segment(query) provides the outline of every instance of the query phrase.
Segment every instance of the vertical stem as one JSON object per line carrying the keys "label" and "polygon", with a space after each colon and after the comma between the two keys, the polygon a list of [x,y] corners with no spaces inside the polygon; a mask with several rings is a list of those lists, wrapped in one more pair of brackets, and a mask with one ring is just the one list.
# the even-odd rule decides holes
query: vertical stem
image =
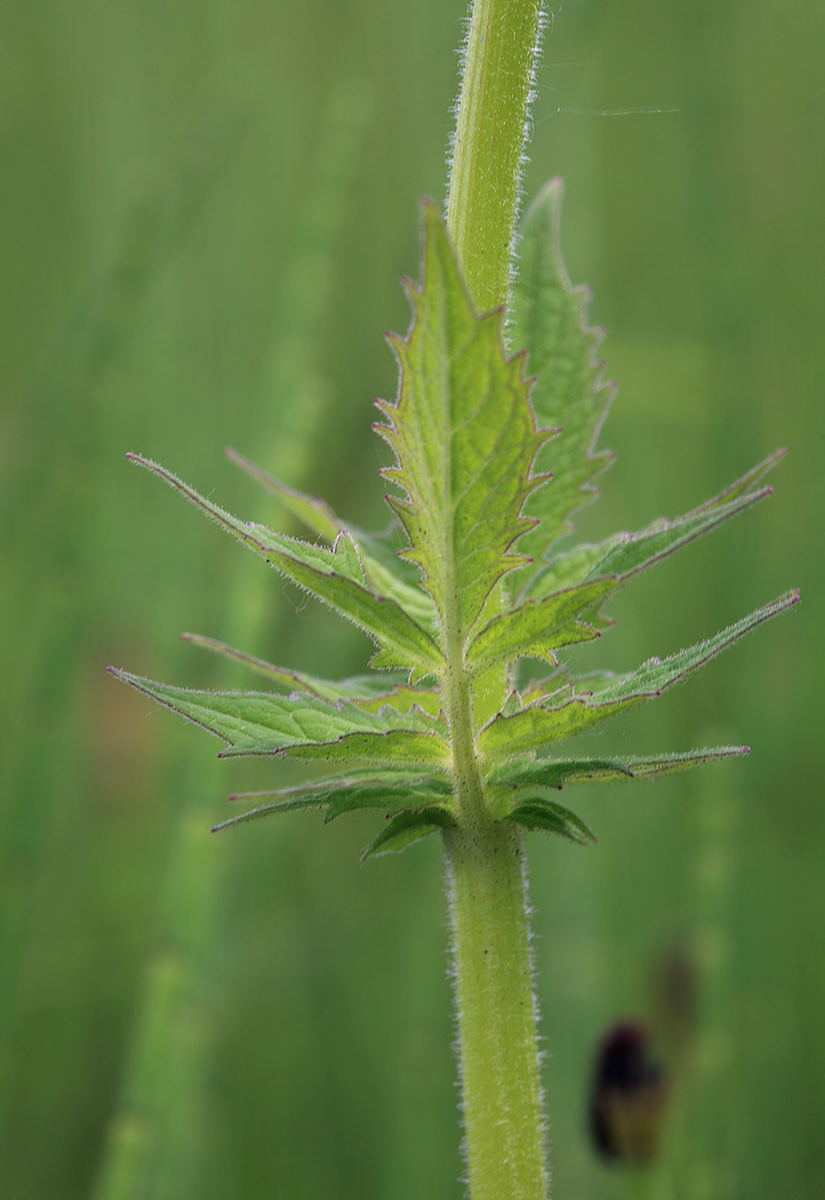
{"label": "vertical stem", "polygon": [[[458,625],[448,619],[445,634],[448,663],[443,682],[452,740],[459,824],[444,834],[450,884],[462,1092],[468,1170],[472,1200],[543,1200],[547,1187],[536,1027],[521,835],[515,827],[494,819],[485,797],[473,740],[473,705]],[[459,101],[448,205],[448,227],[475,306],[482,312],[507,303],[522,158],[541,22],[541,0],[475,0]]]}
{"label": "vertical stem", "polygon": [[519,195],[519,183],[541,22],[541,0],[475,0],[459,100],[448,205],[448,227],[471,294],[480,312],[505,304],[509,285],[512,247]]}
{"label": "vertical stem", "polygon": [[547,1188],[528,924],[525,902],[521,834],[515,827],[489,821],[469,829],[461,827],[448,831],[445,839],[450,883],[461,1057],[461,1072],[467,1162],[472,1200],[540,1200],[547,1195]]}

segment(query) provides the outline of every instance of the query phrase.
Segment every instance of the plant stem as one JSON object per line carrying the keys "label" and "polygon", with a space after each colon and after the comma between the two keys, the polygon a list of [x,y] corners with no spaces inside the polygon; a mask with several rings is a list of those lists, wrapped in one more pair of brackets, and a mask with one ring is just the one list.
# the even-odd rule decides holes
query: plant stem
{"label": "plant stem", "polygon": [[[472,1200],[540,1200],[548,1194],[521,832],[495,818],[485,797],[474,747],[473,698],[463,660],[463,632],[448,618],[445,636],[448,664],[443,683],[453,748],[454,782],[460,823],[444,833],[450,888],[463,1107],[469,1180]],[[541,0],[475,0],[459,101],[448,207],[448,227],[467,283],[479,313],[507,302],[522,158],[541,20]]]}
{"label": "plant stem", "polygon": [[535,61],[541,24],[541,0],[475,0],[459,99],[449,194],[447,224],[469,288],[480,313],[506,303],[509,283],[523,149],[527,131]]}
{"label": "plant stem", "polygon": [[461,1050],[461,1072],[467,1164],[472,1200],[539,1200],[547,1195],[547,1188],[528,924],[525,902],[521,835],[517,828],[489,820],[472,828],[458,827],[447,832],[446,842],[455,948],[455,971]]}

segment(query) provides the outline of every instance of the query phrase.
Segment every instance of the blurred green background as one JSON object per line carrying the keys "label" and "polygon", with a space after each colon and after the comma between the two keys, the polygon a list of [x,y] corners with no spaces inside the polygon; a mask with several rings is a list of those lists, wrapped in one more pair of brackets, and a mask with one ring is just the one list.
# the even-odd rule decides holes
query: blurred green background
{"label": "blurred green background", "polygon": [[[284,767],[218,764],[215,742],[111,680],[108,662],[175,683],[239,686],[240,677],[177,639],[184,628],[227,639],[284,664],[332,675],[361,670],[367,641],[310,604],[123,457],[144,451],[243,516],[282,520],[220,453],[227,442],[360,523],[382,524],[381,447],[369,430],[374,395],[394,396],[394,362],[380,335],[409,322],[398,276],[417,273],[416,198],[445,195],[444,159],[465,0],[172,0],[126,3],[1,0],[0,7],[0,670],[2,674],[0,860],[0,1192],[8,1200],[231,1200],[458,1197],[461,1193],[442,869],[436,841],[358,869],[372,822],[299,815],[210,838],[229,791],[288,781]],[[750,759],[654,785],[577,793],[600,844],[585,851],[531,836],[531,877],[556,1196],[605,1200],[648,1187],[659,1200],[813,1200],[825,1194],[825,915],[820,686],[825,343],[822,336],[825,9],[812,0],[566,0],[545,41],[526,194],[556,173],[567,179],[564,243],[571,278],[595,285],[592,317],[608,327],[607,369],[622,385],[600,443],[620,452],[597,505],[579,521],[588,536],[636,526],[699,504],[779,445],[790,446],[771,501],[638,583],[612,606],[620,625],[581,661],[625,669],[707,635],[794,585],[804,603],[658,704],[607,730],[598,746],[651,751],[738,740],[754,746]],[[602,1167],[587,1145],[585,1108],[594,1045],[608,1023],[625,1015],[657,1020],[662,1042],[684,1042],[662,1160],[648,1183]],[[663,1011],[661,981],[679,970],[687,982]]]}

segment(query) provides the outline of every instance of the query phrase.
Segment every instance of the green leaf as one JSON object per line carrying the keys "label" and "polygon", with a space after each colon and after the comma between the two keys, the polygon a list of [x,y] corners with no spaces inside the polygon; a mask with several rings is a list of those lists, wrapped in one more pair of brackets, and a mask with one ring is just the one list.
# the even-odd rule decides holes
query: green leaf
{"label": "green leaf", "polygon": [[[420,731],[399,729],[383,733],[359,733],[347,735],[334,742],[292,746],[277,752],[281,757],[310,762],[364,763],[387,766],[397,765],[427,767],[433,771],[446,771],[451,763],[449,749],[440,735]],[[238,757],[250,752],[229,750],[222,753],[221,757]]]}
{"label": "green leaf", "polygon": [[554,834],[581,845],[587,845],[596,841],[595,835],[589,828],[576,814],[547,797],[532,792],[529,798],[520,803],[507,815],[506,819],[519,824],[531,831],[537,830]]}
{"label": "green leaf", "polygon": [[378,403],[389,423],[375,427],[396,452],[397,465],[382,472],[406,492],[406,498],[388,500],[408,533],[412,547],[403,555],[418,564],[445,626],[461,644],[499,578],[526,560],[508,551],[517,537],[532,526],[521,514],[526,499],[541,481],[530,476],[536,452],[550,434],[536,430],[527,398],[528,386],[523,377],[523,357],[507,360],[501,342],[501,312],[476,317],[442,222],[431,205],[424,204],[423,288],[407,287],[415,316],[407,339],[390,338],[400,363],[401,379],[398,404]]}
{"label": "green leaf", "polygon": [[[387,693],[390,686],[397,689],[402,680],[401,674],[395,682],[385,674],[365,675],[337,681],[332,681],[278,666],[240,651],[212,638],[187,632],[181,635],[183,640],[233,661],[268,679],[273,683],[290,691],[299,690],[323,700],[332,701],[347,699],[355,701],[375,701],[380,705],[382,699],[389,703],[394,703],[394,692]],[[416,690],[404,687],[403,692],[418,695]],[[428,696],[436,693],[424,693]]]}
{"label": "green leaf", "polygon": [[412,844],[455,824],[455,820],[447,810],[433,805],[417,811],[407,811],[401,812],[391,819],[386,827],[363,851],[361,855],[362,864],[369,858],[391,853],[400,852]]}
{"label": "green leaf", "polygon": [[560,250],[560,222],[563,185],[557,178],[545,186],[528,210],[519,247],[518,274],[512,289],[511,334],[513,345],[528,350],[528,371],[536,377],[530,396],[537,423],[542,427],[561,426],[561,434],[537,454],[535,472],[552,472],[552,479],[533,493],[524,508],[525,514],[539,519],[540,523],[518,541],[518,550],[538,561],[555,541],[572,527],[568,518],[597,494],[591,482],[613,459],[609,452],[594,453],[594,445],[616,387],[602,381],[603,363],[598,361],[597,351],[604,334],[586,323],[590,289],[571,286]]}
{"label": "green leaf", "polygon": [[635,534],[620,533],[597,545],[584,544],[565,554],[557,556],[531,579],[524,591],[525,596],[537,599],[588,578],[612,574],[619,575],[622,583],[632,576],[657,564],[667,557],[770,495],[773,489],[766,487],[756,491],[752,489],[784,455],[785,451],[778,451],[716,497],[675,520],[659,519]]}
{"label": "green leaf", "polygon": [[224,452],[231,461],[248,475],[268,493],[276,499],[298,520],[314,533],[330,543],[334,543],[339,534],[346,531],[346,526],[322,499],[314,498],[289,487],[227,445]]}
{"label": "green leaf", "polygon": [[436,611],[433,599],[418,586],[410,585],[374,554],[379,547],[378,539],[354,528],[341,520],[322,499],[314,498],[288,487],[228,446],[225,451],[228,457],[285,506],[289,512],[320,537],[334,543],[341,533],[347,532],[358,547],[363,570],[371,590],[398,603],[401,608],[426,630],[431,631],[436,623]]}
{"label": "green leaf", "polygon": [[745,493],[753,490],[762,480],[785,456],[787,452],[787,448],[780,448],[747,472],[739,479],[717,496],[699,506],[686,516],[694,516],[709,509],[719,507]]}
{"label": "green leaf", "polygon": [[[358,698],[354,702],[365,711],[377,712],[388,705],[403,713],[407,712],[411,707],[416,706],[432,717],[438,717],[442,710],[443,700],[440,691],[409,686],[404,684],[397,684],[391,693],[383,692],[368,698]],[[376,681],[381,682],[380,675]]]}
{"label": "green leaf", "polygon": [[417,676],[437,671],[443,663],[443,656],[433,637],[393,600],[373,593],[365,587],[360,561],[348,533],[340,534],[333,551],[281,535],[255,523],[245,524],[209,501],[164,468],[137,455],[128,455],[131,460],[151,471],[183,495],[210,518],[265,560],[283,575],[339,611],[368,633],[382,648],[373,663],[382,667],[414,668]]}
{"label": "green leaf", "polygon": [[535,759],[531,757],[505,764],[493,772],[490,780],[492,784],[503,784],[516,788],[532,785],[560,790],[565,783],[609,782],[633,779],[656,780],[662,776],[704,765],[710,762],[749,754],[749,746],[722,746],[678,753],[649,756],[621,756],[609,759],[589,758],[563,760]]}
{"label": "green leaf", "polygon": [[578,623],[576,619],[618,587],[619,580],[614,576],[579,585],[574,588],[559,592],[539,602],[529,601],[508,613],[496,617],[481,629],[471,641],[466,654],[467,666],[477,672],[496,662],[510,662],[521,656],[541,657],[554,662],[553,650],[597,637],[598,633]]}
{"label": "green leaf", "polygon": [[540,750],[553,743],[581,733],[629,708],[659,695],[668,688],[679,682],[767,620],[795,604],[800,594],[794,591],[761,608],[713,637],[662,660],[653,657],[632,673],[608,682],[595,694],[578,696],[570,685],[512,716],[498,715],[481,730],[477,743],[479,753],[492,760],[513,758],[524,753]]}
{"label": "green leaf", "polygon": [[422,735],[435,746],[439,746],[442,757],[449,752],[441,734],[446,732],[446,722],[433,719],[413,708],[403,714],[388,706],[374,715],[344,700],[334,705],[309,697],[296,698],[261,692],[218,692],[190,690],[155,682],[109,667],[111,673],[152,698],[227,742],[234,750],[257,755],[269,755],[292,747],[309,746],[314,749],[352,734],[384,734],[401,730]]}
{"label": "green leaf", "polygon": [[407,809],[424,807],[435,802],[448,806],[451,799],[451,786],[448,780],[400,772],[367,770],[319,780],[292,788],[266,792],[244,793],[229,797],[236,801],[247,801],[253,799],[272,798],[271,803],[259,806],[227,820],[214,827],[213,832],[268,816],[306,809],[325,809],[325,823],[345,813],[362,809],[379,809],[391,814]]}

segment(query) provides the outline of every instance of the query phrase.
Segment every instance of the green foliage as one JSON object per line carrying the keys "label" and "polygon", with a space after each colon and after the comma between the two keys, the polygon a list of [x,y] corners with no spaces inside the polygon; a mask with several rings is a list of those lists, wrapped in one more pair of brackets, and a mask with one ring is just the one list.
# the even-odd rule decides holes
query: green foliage
{"label": "green foliage", "polygon": [[[328,819],[359,808],[385,811],[390,821],[364,852],[364,858],[394,851],[463,819],[457,789],[457,745],[468,720],[486,806],[493,819],[553,833],[582,844],[594,839],[586,824],[547,794],[569,783],[653,778],[747,752],[744,747],[723,747],[647,758],[555,759],[552,747],[663,693],[762,623],[797,602],[797,592],[786,594],[701,643],[660,660],[655,657],[625,676],[576,679],[559,662],[559,654],[611,627],[599,608],[609,597],[640,573],[770,494],[760,483],[782,453],[770,457],[710,502],[675,520],[658,520],[642,531],[550,555],[575,510],[594,495],[592,480],[611,460],[593,447],[612,392],[594,355],[603,335],[586,324],[587,291],[570,287],[559,249],[560,183],[545,188],[527,215],[508,333],[520,352],[509,358],[502,340],[503,313],[476,314],[441,218],[430,203],[423,206],[422,285],[408,288],[414,318],[407,338],[390,337],[401,368],[398,401],[378,403],[386,422],[375,427],[397,456],[383,474],[404,492],[387,499],[403,531],[397,556],[337,517],[325,503],[287,487],[233,451],[227,453],[320,541],[301,541],[234,518],[156,463],[131,455],[290,580],[359,625],[378,645],[371,675],[331,682],[264,662],[210,639],[187,633],[186,639],[248,666],[278,690],[267,692],[194,692],[115,671],[117,676],[227,742],[223,756],[258,755],[340,764],[341,774],[268,795],[270,802],[220,824],[219,828],[294,809],[321,808]],[[543,660],[557,669],[548,679],[517,690],[518,662],[527,658]],[[464,710],[454,698],[469,696]]]}

